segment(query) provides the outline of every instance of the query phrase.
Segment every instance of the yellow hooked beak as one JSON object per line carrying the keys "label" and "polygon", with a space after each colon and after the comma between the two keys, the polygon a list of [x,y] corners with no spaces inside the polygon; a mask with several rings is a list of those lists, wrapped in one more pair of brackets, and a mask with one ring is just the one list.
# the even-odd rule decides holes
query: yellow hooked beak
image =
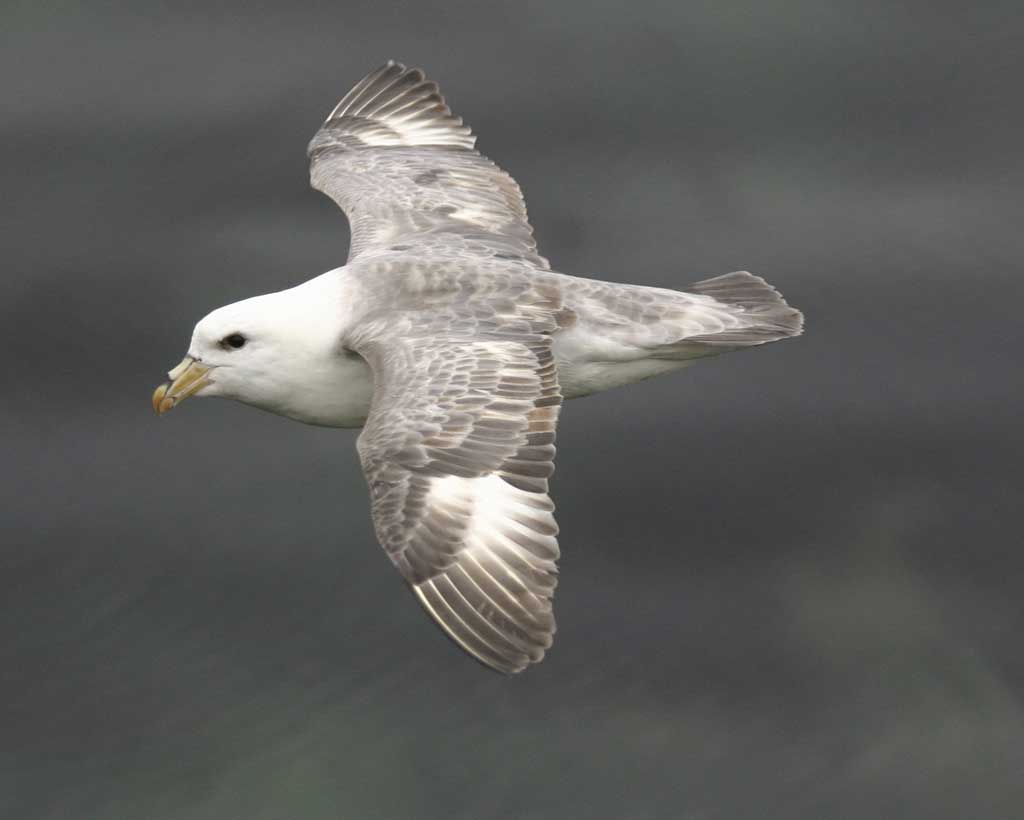
{"label": "yellow hooked beak", "polygon": [[154,392],[152,396],[152,405],[155,412],[161,415],[172,409],[179,403],[188,397],[194,394],[211,382],[209,375],[212,368],[206,367],[187,355],[180,364],[168,373],[171,382],[160,385]]}

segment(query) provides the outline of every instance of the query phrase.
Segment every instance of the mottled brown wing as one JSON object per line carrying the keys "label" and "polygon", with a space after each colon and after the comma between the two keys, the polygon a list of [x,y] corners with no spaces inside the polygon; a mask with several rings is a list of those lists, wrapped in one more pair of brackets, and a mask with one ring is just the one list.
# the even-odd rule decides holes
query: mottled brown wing
{"label": "mottled brown wing", "polygon": [[393,248],[424,247],[483,257],[519,258],[546,270],[549,263],[538,254],[521,192],[513,178],[475,150],[471,130],[452,114],[434,82],[428,81],[421,70],[390,62],[361,80],[336,106],[309,145],[311,185],[331,197],[347,215],[352,232],[350,259]]}
{"label": "mottled brown wing", "polygon": [[557,529],[547,488],[555,453],[555,430],[561,399],[550,335],[556,325],[557,300],[535,288],[512,302],[467,299],[452,307],[442,323],[436,308],[422,315],[414,311],[403,312],[357,337],[354,345],[372,366],[375,382],[374,406],[357,445],[371,493],[373,515],[378,539],[426,609],[457,644],[486,665],[510,674],[542,658],[555,630],[551,600],[556,585]]}

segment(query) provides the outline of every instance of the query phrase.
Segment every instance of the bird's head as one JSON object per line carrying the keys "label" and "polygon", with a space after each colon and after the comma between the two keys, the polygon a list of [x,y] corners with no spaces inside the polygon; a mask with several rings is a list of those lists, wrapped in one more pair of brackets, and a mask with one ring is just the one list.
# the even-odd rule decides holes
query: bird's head
{"label": "bird's head", "polygon": [[275,295],[269,294],[222,307],[210,313],[195,326],[187,355],[181,363],[167,374],[170,381],[157,388],[152,397],[153,409],[159,414],[165,413],[190,396],[220,396],[271,409],[283,369],[302,352],[302,345],[289,330]]}
{"label": "bird's head", "polygon": [[[337,403],[352,394],[354,375],[342,343],[342,311],[339,307],[336,289],[328,278],[320,277],[296,288],[251,298],[216,309],[196,324],[186,358],[168,373],[169,381],[158,387],[151,397],[154,410],[162,415],[190,396],[213,396],[229,398],[281,415],[316,424],[336,424]],[[359,370],[367,368],[359,359]]]}

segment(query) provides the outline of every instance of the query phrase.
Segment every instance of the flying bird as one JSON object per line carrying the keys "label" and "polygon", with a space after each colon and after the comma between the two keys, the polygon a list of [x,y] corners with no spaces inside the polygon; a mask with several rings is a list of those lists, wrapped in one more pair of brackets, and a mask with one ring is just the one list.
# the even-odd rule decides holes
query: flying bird
{"label": "flying bird", "polygon": [[358,82],[331,112],[308,146],[311,184],[341,206],[351,227],[348,263],[290,289],[247,299],[212,311],[195,326],[187,355],[152,396],[153,408],[162,415],[189,396],[224,396],[307,424],[363,429],[356,444],[369,489],[376,537],[421,603],[452,640],[482,664],[512,674],[543,658],[556,630],[551,603],[557,580],[558,532],[547,484],[554,468],[556,426],[562,401],[684,368],[694,360],[800,335],[804,318],[761,278],[741,271],[702,281],[680,291],[579,278],[555,272],[538,251],[519,186],[512,177],[474,149],[475,137],[421,70],[390,61]]}

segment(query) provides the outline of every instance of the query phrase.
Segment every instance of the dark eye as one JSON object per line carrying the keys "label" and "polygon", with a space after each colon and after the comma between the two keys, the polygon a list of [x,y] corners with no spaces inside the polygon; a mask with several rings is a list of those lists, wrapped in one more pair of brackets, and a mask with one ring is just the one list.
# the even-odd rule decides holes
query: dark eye
{"label": "dark eye", "polygon": [[236,349],[242,348],[245,344],[247,340],[242,334],[234,333],[227,336],[221,341],[221,347]]}

